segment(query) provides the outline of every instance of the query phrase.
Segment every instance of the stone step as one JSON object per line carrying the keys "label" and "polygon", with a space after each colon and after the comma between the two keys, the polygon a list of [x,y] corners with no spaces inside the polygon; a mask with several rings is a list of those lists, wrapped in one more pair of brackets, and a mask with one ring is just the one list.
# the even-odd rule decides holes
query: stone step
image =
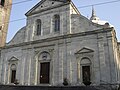
{"label": "stone step", "polygon": [[62,87],[58,86],[13,86],[9,85],[11,86],[7,85],[0,85],[0,90],[100,90],[102,89],[98,89],[94,87],[90,86],[84,87],[86,86],[64,86],[66,87],[60,86]]}

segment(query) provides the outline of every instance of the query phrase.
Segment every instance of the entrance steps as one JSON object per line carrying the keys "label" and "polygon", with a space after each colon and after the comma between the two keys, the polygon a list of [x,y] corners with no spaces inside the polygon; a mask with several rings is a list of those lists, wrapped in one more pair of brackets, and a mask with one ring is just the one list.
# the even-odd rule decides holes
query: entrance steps
{"label": "entrance steps", "polygon": [[62,86],[21,86],[17,85],[19,86],[15,85],[0,85],[0,90],[107,90],[109,89],[102,88],[95,86],[97,87],[93,86],[64,86],[66,87]]}

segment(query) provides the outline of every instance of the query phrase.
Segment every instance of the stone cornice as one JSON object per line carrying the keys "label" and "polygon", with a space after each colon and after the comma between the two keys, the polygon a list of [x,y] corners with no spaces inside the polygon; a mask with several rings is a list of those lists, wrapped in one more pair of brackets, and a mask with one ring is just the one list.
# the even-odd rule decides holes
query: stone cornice
{"label": "stone cornice", "polygon": [[53,41],[57,40],[70,38],[75,37],[83,36],[95,34],[101,33],[110,32],[115,29],[113,28],[102,28],[104,29],[99,29],[97,30],[84,32],[71,34],[63,35],[55,37],[52,37],[44,39],[33,41],[20,43],[20,44],[11,45],[0,48],[2,49],[6,49],[16,47],[26,46],[27,45],[40,43]]}
{"label": "stone cornice", "polygon": [[74,4],[72,1],[71,4],[74,9],[77,13],[77,14],[81,14],[80,13],[78,9]]}

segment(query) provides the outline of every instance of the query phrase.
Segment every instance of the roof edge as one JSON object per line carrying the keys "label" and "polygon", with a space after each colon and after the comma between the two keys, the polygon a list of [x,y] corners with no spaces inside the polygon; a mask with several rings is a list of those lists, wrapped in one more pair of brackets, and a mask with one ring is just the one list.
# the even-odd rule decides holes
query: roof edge
{"label": "roof edge", "polygon": [[[42,0],[39,2],[34,6],[26,13],[25,14],[26,16],[30,16],[28,15],[34,10],[41,4],[47,0]],[[73,2],[70,0],[59,0],[58,1],[68,3]],[[57,1],[57,0],[49,0],[52,1]]]}

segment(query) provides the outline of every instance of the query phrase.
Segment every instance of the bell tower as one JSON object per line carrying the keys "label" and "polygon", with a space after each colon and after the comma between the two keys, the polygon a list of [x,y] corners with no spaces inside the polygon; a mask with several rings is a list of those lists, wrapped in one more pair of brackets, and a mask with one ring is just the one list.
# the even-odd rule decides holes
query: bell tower
{"label": "bell tower", "polygon": [[7,34],[9,21],[11,9],[12,4],[12,0],[0,0],[0,47],[4,47],[5,46]]}

